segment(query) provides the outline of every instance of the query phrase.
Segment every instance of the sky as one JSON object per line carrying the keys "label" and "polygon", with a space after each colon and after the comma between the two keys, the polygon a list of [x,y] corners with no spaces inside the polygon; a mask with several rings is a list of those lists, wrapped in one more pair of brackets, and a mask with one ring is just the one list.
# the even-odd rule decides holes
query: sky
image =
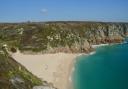
{"label": "sky", "polygon": [[0,22],[16,22],[35,21],[73,21],[93,21],[118,22],[128,22],[128,0],[0,0]]}

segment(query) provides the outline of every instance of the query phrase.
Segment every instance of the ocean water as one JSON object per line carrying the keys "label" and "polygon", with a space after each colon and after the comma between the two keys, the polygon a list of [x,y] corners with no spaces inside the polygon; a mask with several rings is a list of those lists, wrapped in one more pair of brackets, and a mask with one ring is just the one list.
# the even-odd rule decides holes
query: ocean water
{"label": "ocean water", "polygon": [[83,56],[79,57],[79,60],[76,60],[75,67],[75,71],[73,73],[73,79],[72,77],[74,89],[128,89],[128,43],[124,43],[126,44],[118,44],[109,46],[99,47],[96,49],[96,53],[92,55],[87,56]]}

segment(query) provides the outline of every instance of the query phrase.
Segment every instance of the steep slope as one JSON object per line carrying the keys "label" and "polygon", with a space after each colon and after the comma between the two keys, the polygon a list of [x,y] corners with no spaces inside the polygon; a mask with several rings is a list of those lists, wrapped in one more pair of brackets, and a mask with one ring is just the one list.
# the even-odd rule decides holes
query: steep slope
{"label": "steep slope", "polygon": [[[50,88],[48,89],[54,89],[56,88],[51,88],[49,87],[53,87],[46,82],[42,81],[38,78],[28,71],[27,70],[27,69],[18,63],[2,48],[1,50],[0,48],[0,89],[42,89],[39,87],[44,87],[46,86]],[[34,86],[38,88],[33,88]]]}

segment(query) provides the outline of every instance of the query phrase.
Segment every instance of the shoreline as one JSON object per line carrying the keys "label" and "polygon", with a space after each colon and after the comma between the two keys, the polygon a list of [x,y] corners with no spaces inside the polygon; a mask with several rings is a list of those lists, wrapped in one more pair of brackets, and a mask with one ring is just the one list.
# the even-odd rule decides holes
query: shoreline
{"label": "shoreline", "polygon": [[[77,62],[75,61],[80,59],[76,59],[79,57],[83,55],[84,56],[92,55],[96,53],[95,50],[91,52],[87,54],[88,53],[84,53],[76,57],[75,60],[73,60],[71,69],[69,77],[69,83],[70,83],[68,88],[71,89],[73,89],[73,84],[72,77],[73,73],[75,70],[74,64]],[[92,48],[96,49],[96,48],[104,46],[107,46],[111,44],[100,44],[98,45],[92,45]]]}
{"label": "shoreline", "polygon": [[12,54],[12,57],[18,62],[27,68],[28,70],[39,78],[43,80],[43,81],[47,81],[48,83],[52,83],[54,87],[56,87],[58,89],[67,89],[70,85],[71,83],[69,82],[69,78],[71,74],[72,67],[74,66],[74,61],[76,58],[77,57],[81,55],[82,54],[78,54],[64,53],[48,54],[39,54],[35,55],[31,54],[23,54],[19,52]]}
{"label": "shoreline", "polygon": [[[39,78],[43,80],[44,81],[46,81],[53,84],[54,86],[55,87],[59,89],[72,89],[73,87],[72,75],[75,70],[74,66],[75,62],[79,56],[86,55],[92,55],[96,52],[94,51],[88,54],[84,53],[63,53],[47,54],[28,54],[20,53],[19,51],[16,53],[12,54],[12,56],[16,61],[20,63],[24,66],[31,72]],[[92,45],[92,47],[96,49],[97,47],[109,45],[110,44],[102,44],[100,45]]]}
{"label": "shoreline", "polygon": [[69,73],[70,73],[69,76],[69,82],[68,80],[69,84],[69,87],[66,89],[74,89],[73,86],[73,84],[72,77],[75,70],[75,66],[74,66],[76,62],[76,60],[80,60],[78,58],[81,56],[87,56],[95,54],[95,51],[91,52],[88,54],[85,53],[78,56],[73,60],[71,70]]}
{"label": "shoreline", "polygon": [[85,54],[82,53],[78,55],[77,55],[73,61],[72,61],[69,69],[69,73],[68,82],[67,80],[68,85],[66,89],[73,89],[73,84],[72,77],[73,73],[75,70],[74,64],[76,63],[76,59],[77,61],[79,57],[85,55],[89,55],[87,54],[83,53]]}

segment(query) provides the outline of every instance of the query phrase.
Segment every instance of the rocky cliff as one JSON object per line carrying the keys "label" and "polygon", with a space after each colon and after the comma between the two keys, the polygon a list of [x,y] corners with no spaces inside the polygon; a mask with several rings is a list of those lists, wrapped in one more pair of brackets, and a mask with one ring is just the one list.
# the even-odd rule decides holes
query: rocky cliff
{"label": "rocky cliff", "polygon": [[45,53],[47,52],[51,53],[58,52],[69,52],[73,53],[82,52],[89,52],[94,49],[92,49],[91,45],[95,44],[106,43],[118,43],[123,41],[124,39],[128,34],[128,23],[112,23],[94,22],[48,22],[44,23],[22,23],[4,24],[0,24],[0,42],[9,44],[11,46],[19,48],[22,51],[30,51],[32,50],[36,52],[41,52]]}

